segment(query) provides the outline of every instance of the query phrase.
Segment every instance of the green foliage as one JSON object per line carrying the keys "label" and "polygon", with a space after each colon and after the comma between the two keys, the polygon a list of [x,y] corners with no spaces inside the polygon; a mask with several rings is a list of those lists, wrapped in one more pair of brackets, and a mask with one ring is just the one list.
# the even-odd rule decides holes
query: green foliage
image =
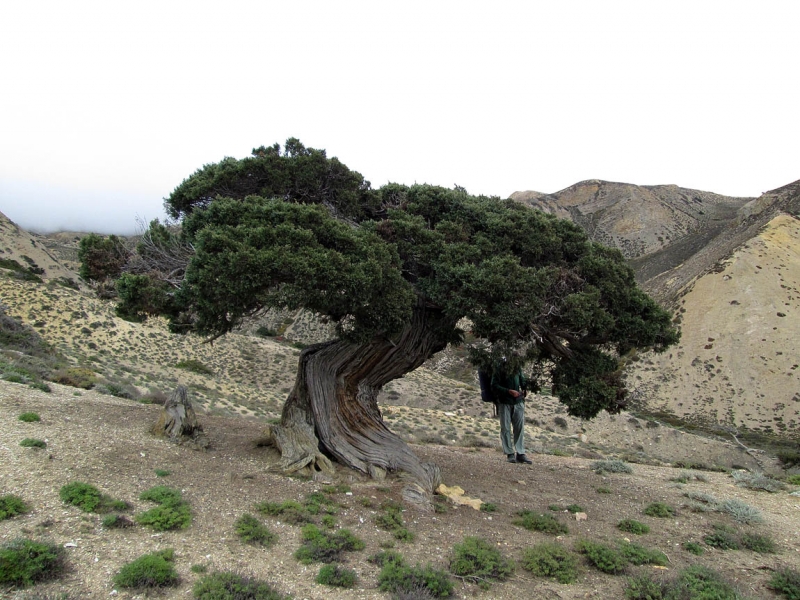
{"label": "green foliage", "polygon": [[312,515],[301,503],[289,500],[279,503],[271,502],[267,501],[259,503],[254,508],[262,514],[268,516],[280,516],[283,521],[292,524],[308,523],[312,521]]}
{"label": "green foliage", "polygon": [[776,492],[786,490],[786,485],[782,482],[771,477],[767,476],[762,473],[752,473],[745,471],[735,471],[731,474],[737,486],[755,490],[761,490],[769,492]]}
{"label": "green foliage", "polygon": [[342,552],[362,550],[365,546],[364,542],[358,538],[345,528],[334,533],[324,532],[313,524],[308,524],[302,528],[302,544],[294,556],[303,564],[314,562],[332,563],[337,561]]}
{"label": "green foliage", "polygon": [[555,535],[569,534],[568,527],[551,515],[536,513],[528,510],[524,510],[517,513],[517,517],[511,523],[533,531],[538,531]]}
{"label": "green foliage", "polygon": [[574,554],[570,552],[560,544],[547,542],[533,546],[523,551],[521,564],[523,568],[540,577],[550,577],[564,584],[573,583],[578,577],[578,562]]}
{"label": "green foliage", "polygon": [[179,576],[173,564],[174,552],[171,548],[154,553],[145,555],[123,566],[113,580],[115,585],[122,588],[159,588],[177,585],[179,581]]}
{"label": "green foliage", "polygon": [[207,565],[201,564],[193,564],[190,568],[191,572],[199,574],[206,573],[208,569]]}
{"label": "green foliage", "polygon": [[160,469],[155,469],[155,473],[157,477],[166,477],[170,475],[172,473],[168,470]]}
{"label": "green foliage", "polygon": [[600,543],[587,540],[581,540],[576,543],[576,550],[586,555],[587,558],[594,567],[603,572],[616,575],[622,573],[625,569],[628,563],[627,558],[618,550],[614,548]]}
{"label": "green foliage", "polygon": [[97,380],[96,374],[90,369],[82,367],[72,367],[60,370],[53,374],[52,380],[57,383],[82,389],[89,389],[93,388]]}
{"label": "green foliage", "polygon": [[780,461],[784,468],[790,468],[800,466],[800,450],[792,448],[780,449],[776,454],[779,461]]}
{"label": "green foliage", "polygon": [[27,513],[30,509],[21,498],[12,494],[8,494],[6,495],[0,496],[0,521],[11,518],[15,516]]}
{"label": "green foliage", "polygon": [[396,539],[403,541],[412,542],[415,535],[406,528],[402,516],[402,505],[392,502],[385,502],[380,506],[384,511],[375,518],[376,525],[380,528],[391,532]]}
{"label": "green foliage", "polygon": [[378,590],[386,592],[392,592],[399,597],[403,596],[409,598],[440,598],[452,596],[453,591],[453,585],[447,573],[436,569],[429,565],[423,566],[417,565],[412,567],[406,564],[401,555],[392,551],[383,551],[369,560],[382,568],[378,577]]}
{"label": "green foliage", "polygon": [[60,576],[64,569],[64,560],[63,551],[58,545],[19,538],[0,546],[0,585],[9,585],[13,587],[26,587],[38,582],[54,579]]}
{"label": "green foliage", "polygon": [[65,359],[54,347],[47,342],[31,327],[6,313],[7,308],[0,303],[0,349],[8,350],[12,358],[7,361],[4,354],[0,354],[0,374],[5,380],[17,378],[19,383],[40,384],[42,378],[49,379],[54,371],[64,364]]}
{"label": "green foliage", "polygon": [[243,542],[268,547],[272,545],[278,537],[252,515],[246,513],[239,518],[235,523],[235,532]]}
{"label": "green foliage", "polygon": [[343,567],[337,564],[329,564],[321,567],[316,579],[317,583],[334,587],[351,588],[355,585],[356,579],[356,575],[355,571]]}
{"label": "green foliage", "polygon": [[198,600],[289,600],[289,598],[278,593],[267,583],[251,577],[229,572],[215,572],[200,579],[193,587],[193,597]]}
{"label": "green foliage", "polygon": [[746,524],[762,523],[764,519],[761,513],[757,508],[753,507],[738,499],[728,499],[719,504],[716,510],[727,513],[737,521]]}
{"label": "green foliage", "polygon": [[449,565],[450,571],[455,575],[478,584],[481,588],[486,589],[490,586],[492,581],[506,579],[515,571],[513,562],[503,557],[499,551],[492,545],[479,537],[470,536],[464,538],[463,542],[454,546]]}
{"label": "green foliage", "polygon": [[631,519],[624,519],[618,523],[617,527],[622,531],[635,534],[636,535],[641,535],[649,533],[650,529],[647,525],[635,520]]}
{"label": "green foliage", "polygon": [[800,486],[800,474],[793,474],[785,477],[786,484],[787,483],[791,485]]}
{"label": "green foliage", "polygon": [[769,581],[769,586],[775,591],[790,600],[800,600],[800,572],[794,569],[788,567],[784,567],[775,571]]}
{"label": "green foliage", "polygon": [[79,243],[78,258],[81,263],[79,274],[84,281],[95,281],[100,282],[108,278],[117,278],[128,259],[129,253],[120,239],[114,235],[105,238],[99,235],[92,233],[80,239]]}
{"label": "green foliage", "polygon": [[487,502],[483,502],[480,507],[480,511],[492,513],[497,511],[497,507],[496,504]]}
{"label": "green foliage", "polygon": [[742,548],[735,530],[727,526],[715,525],[714,532],[705,536],[704,540],[707,545],[718,548],[722,550],[737,550]]}
{"label": "green foliage", "polygon": [[490,364],[501,355],[508,355],[513,367],[524,361],[533,361],[538,381],[548,380],[572,416],[591,417],[604,409],[617,413],[625,402],[618,357],[637,347],[662,351],[679,340],[669,314],[637,287],[632,270],[620,252],[593,244],[579,226],[509,200],[470,195],[461,188],[389,184],[378,190],[325,151],[304,147],[297,139],[289,139],[283,152],[279,145],[257,148],[252,157],[206,165],[181,183],[165,201],[171,218],[182,219],[181,242],[195,250],[178,290],[164,309],[175,331],[221,335],[234,329],[244,318],[267,308],[294,310],[303,307],[330,318],[342,338],[359,341],[395,334],[411,323],[420,299],[427,306],[421,326],[434,333],[441,344],[460,341],[459,319],[469,318],[476,341],[489,340],[492,346],[476,343],[471,349],[472,362]]}
{"label": "green foliage", "polygon": [[47,446],[46,442],[43,440],[32,438],[24,438],[20,443],[20,447],[27,447],[43,449]]}
{"label": "green foliage", "polygon": [[119,529],[128,528],[134,526],[134,522],[125,516],[116,514],[112,514],[103,518],[102,522],[102,526],[109,529]]}
{"label": "green foliage", "polygon": [[19,415],[18,420],[29,423],[32,422],[37,422],[42,421],[40,417],[37,413],[33,412],[26,412]]}
{"label": "green foliage", "polygon": [[609,494],[611,493],[611,489],[606,486],[601,486],[596,489],[596,493],[603,494]]}
{"label": "green foliage", "polygon": [[117,315],[124,319],[134,322],[141,322],[148,316],[164,313],[170,311],[171,301],[170,288],[163,282],[158,280],[151,276],[124,273],[117,280],[115,286],[119,301],[116,308]]}
{"label": "green foliage", "polygon": [[643,574],[629,578],[624,597],[629,600],[741,600],[745,599],[736,589],[721,576],[708,568],[699,565],[695,565],[682,570],[674,579],[663,579],[657,580],[651,575]]}
{"label": "green foliage", "polygon": [[703,554],[704,550],[702,546],[698,542],[686,541],[682,546],[685,550],[694,555],[699,556]]}
{"label": "green foliage", "polygon": [[777,546],[770,536],[766,534],[748,533],[743,533],[740,540],[743,547],[746,549],[762,554],[775,554],[778,550]]}
{"label": "green foliage", "polygon": [[199,360],[193,359],[185,359],[187,360],[182,360],[175,364],[175,367],[187,370],[202,375],[213,375],[213,371]]}
{"label": "green foliage", "polygon": [[620,553],[625,560],[631,564],[636,565],[652,564],[654,565],[665,566],[668,562],[666,555],[659,551],[651,549],[632,543],[622,542],[618,548]]}
{"label": "green foliage", "polygon": [[584,512],[584,508],[579,505],[575,504],[571,504],[566,507],[567,511],[573,514]]}
{"label": "green foliage", "polygon": [[188,528],[193,520],[189,504],[183,500],[180,491],[164,486],[154,486],[141,494],[140,499],[154,502],[159,505],[136,516],[136,521],[157,531],[162,531]]}
{"label": "green foliage", "polygon": [[65,485],[59,490],[59,497],[64,503],[78,507],[85,512],[89,512],[102,514],[115,510],[126,510],[130,507],[126,502],[114,499],[100,492],[100,490],[91,484],[76,481]]}
{"label": "green foliage", "polygon": [[592,464],[592,468],[597,474],[612,473],[632,473],[633,471],[629,464],[617,459],[605,460],[596,461]]}
{"label": "green foliage", "polygon": [[649,504],[643,511],[645,515],[654,517],[665,518],[672,518],[676,516],[676,511],[672,506],[660,501]]}

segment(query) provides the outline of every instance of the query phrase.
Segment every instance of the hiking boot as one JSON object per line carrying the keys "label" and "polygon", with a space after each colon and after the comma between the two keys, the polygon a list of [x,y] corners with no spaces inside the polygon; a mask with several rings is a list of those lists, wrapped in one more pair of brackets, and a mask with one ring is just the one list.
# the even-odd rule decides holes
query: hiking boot
{"label": "hiking boot", "polygon": [[527,454],[518,454],[517,453],[515,462],[523,464],[532,464],[532,461],[525,455]]}
{"label": "hiking boot", "polygon": [[516,463],[517,461],[516,455],[514,454],[508,454],[507,457],[507,461],[510,463]]}

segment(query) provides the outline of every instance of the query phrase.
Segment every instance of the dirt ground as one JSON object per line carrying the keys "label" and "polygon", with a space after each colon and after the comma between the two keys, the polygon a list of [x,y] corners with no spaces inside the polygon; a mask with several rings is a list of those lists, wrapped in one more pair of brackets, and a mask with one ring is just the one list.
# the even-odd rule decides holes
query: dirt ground
{"label": "dirt ground", "polygon": [[[24,535],[67,546],[68,573],[61,579],[26,591],[0,590],[0,598],[26,598],[29,593],[47,594],[67,593],[69,598],[142,598],[145,594],[113,589],[112,578],[123,565],[146,553],[173,547],[181,585],[153,595],[165,599],[188,598],[198,576],[190,567],[203,564],[212,570],[235,570],[268,580],[280,592],[298,599],[389,598],[377,590],[378,568],[366,559],[394,541],[391,534],[375,525],[381,501],[401,499],[402,479],[392,476],[382,482],[369,480],[348,469],[338,468],[335,478],[326,481],[287,477],[269,470],[278,457],[273,449],[256,446],[264,425],[253,418],[199,414],[213,448],[205,453],[155,438],[147,430],[157,419],[160,407],[55,385],[51,394],[0,381],[0,494],[18,494],[32,507],[30,513],[0,522],[0,544]],[[784,566],[800,569],[800,498],[785,492],[772,494],[736,487],[729,473],[702,471],[701,479],[683,485],[672,480],[686,471],[669,467],[632,464],[633,474],[595,474],[592,459],[532,453],[533,466],[508,464],[498,449],[449,445],[413,445],[420,458],[440,465],[445,483],[462,487],[467,495],[497,505],[496,513],[449,505],[445,512],[426,512],[407,505],[402,517],[416,539],[393,546],[411,563],[429,563],[446,570],[453,546],[468,536],[480,536],[498,547],[509,558],[518,559],[525,548],[554,538],[546,534],[528,531],[512,524],[516,512],[525,509],[547,513],[549,505],[580,505],[588,518],[579,522],[568,512],[552,513],[570,528],[558,541],[570,548],[582,538],[615,543],[626,537],[639,544],[665,552],[670,562],[666,569],[631,567],[627,574],[649,571],[663,577],[696,562],[721,572],[752,598],[778,598],[765,586],[773,570]],[[300,528],[271,517],[259,517],[279,538],[269,550],[243,544],[234,533],[234,521],[244,513],[258,514],[253,505],[263,501],[300,500],[329,483],[348,484],[350,491],[333,495],[340,505],[336,527],[348,527],[367,544],[363,551],[345,554],[345,564],[359,575],[352,590],[333,589],[313,582],[321,565],[302,565],[292,556],[300,543]],[[132,503],[131,516],[153,506],[138,495],[156,484],[180,489],[192,508],[193,524],[184,531],[156,533],[141,526],[118,530],[103,529],[100,517],[63,504],[58,497],[61,486],[75,480],[93,484],[112,497]],[[699,558],[680,547],[686,541],[701,542],[714,523],[737,524],[724,514],[693,512],[686,507],[686,491],[705,492],[720,500],[737,498],[762,511],[765,524],[739,527],[771,536],[780,550],[775,555],[707,548]],[[606,575],[585,564],[577,583],[566,585],[533,576],[518,565],[513,578],[484,589],[456,579],[456,598],[622,598],[626,577]],[[643,508],[658,500],[678,509],[674,520],[644,516]],[[649,524],[651,533],[638,537],[619,531],[615,525],[626,517]],[[46,450],[19,447],[23,437],[46,440]],[[30,410],[41,415],[41,423],[23,423],[17,416]],[[171,475],[157,478],[156,469],[170,470]]]}

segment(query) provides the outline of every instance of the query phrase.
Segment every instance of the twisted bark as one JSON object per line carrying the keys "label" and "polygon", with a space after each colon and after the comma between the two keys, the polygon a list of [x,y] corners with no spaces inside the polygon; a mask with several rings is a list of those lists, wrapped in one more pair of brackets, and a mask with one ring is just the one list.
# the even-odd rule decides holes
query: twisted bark
{"label": "twisted bark", "polygon": [[411,484],[406,493],[409,499],[425,499],[440,483],[437,467],[422,463],[404,441],[386,427],[377,404],[378,393],[385,384],[413,370],[446,345],[442,331],[453,331],[454,323],[446,323],[442,314],[420,305],[415,310],[411,321],[395,339],[377,338],[361,344],[340,340],[310,346],[301,353],[295,385],[285,404],[280,425],[271,429],[271,438],[282,454],[280,466],[285,471],[327,471],[333,468],[328,457],[375,478],[382,478],[386,471],[404,471],[410,478]]}

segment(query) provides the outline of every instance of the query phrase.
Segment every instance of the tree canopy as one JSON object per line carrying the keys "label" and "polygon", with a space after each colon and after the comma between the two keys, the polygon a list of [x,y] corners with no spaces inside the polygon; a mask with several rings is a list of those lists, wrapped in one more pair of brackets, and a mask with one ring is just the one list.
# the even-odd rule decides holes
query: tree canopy
{"label": "tree canopy", "polygon": [[572,415],[589,418],[604,409],[615,412],[623,406],[624,390],[620,376],[620,358],[636,348],[662,351],[679,339],[669,314],[637,287],[633,272],[618,251],[593,243],[577,225],[510,200],[468,194],[463,188],[390,184],[375,189],[360,175],[323,151],[304,147],[297,139],[288,140],[283,152],[278,144],[254,149],[251,157],[240,160],[229,158],[203,167],[180,184],[164,202],[171,217],[181,220],[181,242],[194,251],[175,292],[158,309],[169,314],[175,330],[218,336],[235,329],[244,319],[268,308],[307,308],[335,322],[340,339],[358,344],[377,338],[391,341],[413,322],[415,311],[424,310],[429,317],[423,326],[435,329],[437,344],[460,343],[465,337],[458,323],[469,323],[471,358],[475,364],[496,364],[502,355],[511,367],[529,363],[538,382],[548,382]]}

